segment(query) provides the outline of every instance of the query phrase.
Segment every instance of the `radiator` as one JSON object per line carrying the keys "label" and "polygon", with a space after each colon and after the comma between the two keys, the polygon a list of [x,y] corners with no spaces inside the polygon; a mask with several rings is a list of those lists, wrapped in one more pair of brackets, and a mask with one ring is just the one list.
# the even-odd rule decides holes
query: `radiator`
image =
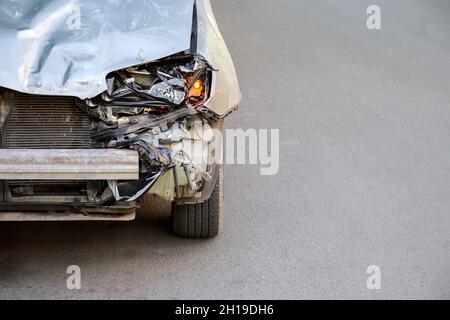
{"label": "radiator", "polygon": [[6,122],[3,133],[2,147],[12,149],[24,148],[29,149],[86,149],[95,147],[91,137],[91,121],[87,115],[75,105],[75,98],[69,97],[31,95],[15,92],[11,110]]}

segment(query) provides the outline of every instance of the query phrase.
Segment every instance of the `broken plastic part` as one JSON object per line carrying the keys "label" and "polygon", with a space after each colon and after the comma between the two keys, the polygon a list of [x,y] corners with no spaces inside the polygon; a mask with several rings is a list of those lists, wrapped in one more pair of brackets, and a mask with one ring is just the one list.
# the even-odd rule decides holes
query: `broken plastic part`
{"label": "broken plastic part", "polygon": [[184,91],[177,90],[175,89],[167,83],[163,82],[161,82],[152,86],[150,90],[148,91],[151,96],[167,100],[176,105],[178,105],[182,103],[185,98],[186,95]]}
{"label": "broken plastic part", "polygon": [[116,201],[134,201],[138,199],[144,195],[153,185],[157,180],[164,172],[164,169],[155,174],[144,179],[140,181],[139,187],[134,190],[131,194],[122,195],[121,191],[119,189],[119,185],[117,181],[112,180],[108,180],[108,184],[113,194]]}

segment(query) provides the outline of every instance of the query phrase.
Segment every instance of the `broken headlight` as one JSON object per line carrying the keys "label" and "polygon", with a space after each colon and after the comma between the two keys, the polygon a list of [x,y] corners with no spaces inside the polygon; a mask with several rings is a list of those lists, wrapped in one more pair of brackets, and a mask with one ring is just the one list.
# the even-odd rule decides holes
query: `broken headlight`
{"label": "broken headlight", "polygon": [[178,55],[139,66],[128,68],[111,73],[107,77],[107,91],[95,98],[86,100],[86,104],[90,109],[91,113],[97,114],[97,117],[106,122],[114,122],[122,115],[159,114],[170,112],[179,107],[186,107],[196,109],[200,109],[208,97],[210,88],[210,75],[213,70],[203,57],[196,55]]}

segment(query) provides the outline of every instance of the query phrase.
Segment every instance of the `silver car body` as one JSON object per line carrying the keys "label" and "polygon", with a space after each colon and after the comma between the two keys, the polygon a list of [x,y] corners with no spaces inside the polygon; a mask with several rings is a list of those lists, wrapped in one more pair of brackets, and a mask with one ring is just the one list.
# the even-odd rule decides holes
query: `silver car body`
{"label": "silver car body", "polygon": [[[146,193],[159,195],[179,203],[195,203],[203,201],[211,194],[218,171],[211,175],[204,160],[214,153],[212,129],[222,130],[224,117],[238,107],[241,97],[235,69],[231,57],[215,20],[210,0],[5,0],[0,2],[0,132],[2,138],[0,153],[0,220],[53,220],[116,219],[131,220],[134,216],[135,203]],[[109,95],[108,75],[130,69],[140,70],[159,63],[189,56],[208,70],[208,94],[204,94],[201,109],[179,108],[159,116],[141,114],[131,121],[127,116],[115,118],[108,114],[107,121],[96,118],[95,128],[108,136],[108,147],[96,148],[90,133],[93,123],[86,112],[81,111],[75,100],[90,108],[98,96]],[[123,195],[119,189],[120,182],[131,180],[142,182],[142,155],[135,149],[110,146],[112,142],[126,142],[129,137],[145,142],[144,149],[148,147],[161,156],[158,161],[161,171],[150,178],[136,194]],[[33,192],[34,181],[43,181],[53,187],[55,181],[80,181],[91,183],[90,190],[97,191],[97,181],[109,182],[100,195],[67,196],[57,195],[36,196]],[[45,215],[42,210],[61,212],[66,203],[69,211],[74,208],[84,213],[76,215]],[[37,215],[23,214],[19,211],[29,211],[29,203],[43,204]],[[118,202],[112,206],[103,206],[112,196]],[[109,127],[108,121],[116,121],[117,127]],[[204,181],[200,190],[192,184]],[[118,132],[120,140],[107,134]],[[170,160],[163,150],[172,152]],[[122,126],[136,130],[125,132]],[[190,153],[187,146],[200,146],[189,148],[197,151]],[[112,217],[104,217],[105,213],[112,214],[117,213]],[[195,72],[195,68],[183,72]]]}

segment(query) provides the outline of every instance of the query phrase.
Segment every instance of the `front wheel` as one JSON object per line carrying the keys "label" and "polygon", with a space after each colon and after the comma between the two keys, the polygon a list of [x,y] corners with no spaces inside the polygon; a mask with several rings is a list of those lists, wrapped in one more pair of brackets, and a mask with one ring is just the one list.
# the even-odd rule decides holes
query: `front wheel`
{"label": "front wheel", "polygon": [[209,199],[202,203],[194,204],[173,205],[171,217],[172,221],[172,229],[175,235],[185,238],[212,238],[217,236],[222,230],[224,215],[224,195],[223,182],[224,178],[223,173],[223,167],[220,165],[219,173],[217,177],[214,189]]}

